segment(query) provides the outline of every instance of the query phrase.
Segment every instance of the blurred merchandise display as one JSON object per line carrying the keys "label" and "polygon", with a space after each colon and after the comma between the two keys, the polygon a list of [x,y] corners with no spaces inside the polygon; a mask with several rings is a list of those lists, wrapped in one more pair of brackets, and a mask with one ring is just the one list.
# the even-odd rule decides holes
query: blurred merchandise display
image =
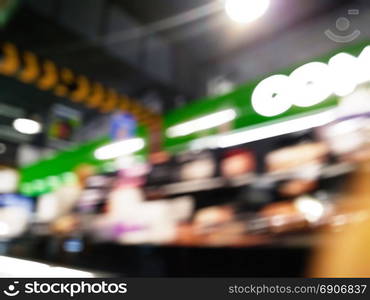
{"label": "blurred merchandise display", "polygon": [[[370,156],[370,49],[368,40],[335,50],[325,56],[236,87],[236,82],[216,79],[209,82],[210,97],[186,104],[173,110],[166,110],[161,94],[148,84],[128,89],[132,95],[145,95],[139,100],[133,100],[119,89],[107,86],[114,79],[119,68],[110,70],[111,76],[100,84],[100,72],[95,72],[93,80],[58,65],[69,60],[55,62],[7,42],[0,44],[0,75],[53,97],[40,114],[37,109],[18,110],[10,105],[0,103],[0,254],[57,261],[74,267],[61,269],[48,264],[31,262],[0,256],[0,266],[25,265],[25,277],[34,266],[41,275],[64,275],[94,277],[101,273],[85,271],[86,267],[119,274],[147,275],[154,269],[160,274],[170,274],[174,265],[191,274],[197,268],[186,264],[198,254],[200,260],[232,261],[230,269],[252,257],[244,254],[250,251],[266,257],[275,250],[274,263],[284,269],[286,261],[280,264],[279,257],[282,252],[289,257],[292,249],[309,252],[318,246],[317,256],[327,257],[322,236],[331,231],[347,233],[348,228],[357,223],[368,224],[370,217],[369,208],[361,192],[368,195],[368,163]],[[251,268],[258,275],[260,259],[256,259]],[[238,259],[224,253],[240,251]],[[221,250],[221,258],[215,259],[211,254]],[[18,142],[1,139],[14,136]],[[198,276],[213,274],[199,271]],[[271,262],[266,261],[264,268],[269,268]],[[324,274],[318,266],[316,274]],[[92,58],[86,58],[86,66]],[[143,76],[145,82],[151,79]],[[120,270],[121,263],[126,269]]]}

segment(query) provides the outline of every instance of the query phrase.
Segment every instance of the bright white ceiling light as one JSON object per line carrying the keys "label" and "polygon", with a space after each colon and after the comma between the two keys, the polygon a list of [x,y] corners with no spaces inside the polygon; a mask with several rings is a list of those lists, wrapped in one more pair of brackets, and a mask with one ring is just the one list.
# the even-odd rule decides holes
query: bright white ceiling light
{"label": "bright white ceiling light", "polygon": [[185,136],[196,132],[216,127],[222,125],[231,121],[236,118],[236,112],[232,109],[228,109],[211,114],[189,121],[168,128],[166,132],[168,136],[172,138],[175,137]]}
{"label": "bright white ceiling light", "polygon": [[312,62],[304,65],[300,67],[293,71],[290,75],[291,85],[290,89],[291,95],[290,97],[293,104],[300,107],[307,107],[315,105],[325,100],[332,94],[333,90],[330,84],[330,71],[328,65],[324,63],[318,62]]}
{"label": "bright white ceiling light", "polygon": [[94,153],[95,158],[99,160],[105,160],[117,158],[126,155],[136,152],[144,148],[145,144],[144,140],[141,138],[132,138],[134,139],[130,139],[124,140],[106,145],[101,147],[97,149]]}
{"label": "bright white ceiling light", "polygon": [[33,120],[24,118],[17,118],[19,119],[15,119],[13,123],[13,127],[19,132],[23,134],[30,134],[28,135],[36,134],[41,132],[42,128],[41,124]]}
{"label": "bright white ceiling light", "polygon": [[334,89],[334,93],[338,96],[346,96],[350,94],[354,91],[357,86],[359,82],[359,62],[357,58],[347,53],[339,53],[331,58],[328,63],[331,73],[332,84]]}
{"label": "bright white ceiling light", "polygon": [[291,89],[290,78],[285,75],[273,75],[260,82],[253,92],[251,101],[254,109],[258,114],[268,117],[278,115],[288,110],[292,106],[291,101],[289,97],[289,90]]}
{"label": "bright white ceiling light", "polygon": [[225,0],[225,10],[228,16],[234,21],[240,23],[248,23],[253,21],[257,19],[263,15],[268,9],[270,4],[270,0]]}

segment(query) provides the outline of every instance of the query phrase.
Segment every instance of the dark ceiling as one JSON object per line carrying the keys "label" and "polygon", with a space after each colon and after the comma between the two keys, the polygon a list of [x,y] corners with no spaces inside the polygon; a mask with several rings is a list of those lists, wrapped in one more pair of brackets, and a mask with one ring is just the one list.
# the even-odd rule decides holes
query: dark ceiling
{"label": "dark ceiling", "polygon": [[270,10],[262,19],[252,26],[239,26],[232,23],[227,17],[222,9],[222,0],[188,0],[184,1],[168,0],[135,1],[125,0],[111,0],[148,27],[151,24],[167,18],[180,15],[187,11],[193,11],[197,8],[201,8],[210,4],[214,6],[220,5],[220,9],[196,21],[187,23],[186,25],[174,27],[172,30],[163,30],[161,33],[172,43],[179,47],[185,47],[190,50],[193,58],[202,63],[214,63],[226,56],[232,55],[237,51],[245,51],[250,46],[267,39],[276,38],[279,33],[293,27],[324,15],[340,7],[351,4],[356,4],[366,2],[366,0],[311,0],[307,1],[287,0],[273,0]]}
{"label": "dark ceiling", "polygon": [[[278,38],[281,33],[293,27],[315,19],[345,5],[367,2],[363,0],[356,1],[342,0],[312,0],[308,1],[286,0],[272,0],[272,7],[264,18],[253,25],[241,27],[234,24],[226,17],[222,9],[220,0],[188,0],[184,1],[166,0],[86,0],[82,1],[68,0],[29,0],[24,2],[7,26],[0,32],[1,40],[13,42],[23,49],[32,50],[39,55],[52,59],[61,66],[69,67],[77,73],[85,74],[92,79],[99,81],[124,93],[150,103],[153,92],[162,102],[164,109],[170,109],[182,103],[185,98],[188,102],[195,97],[204,96],[204,83],[199,76],[211,66],[219,65],[229,57],[241,52],[248,52],[249,48],[265,41]],[[175,24],[177,19],[186,20],[181,25],[145,32],[141,35],[127,39],[127,34],[133,29],[138,28],[145,29],[154,27],[165,20]],[[39,109],[31,101],[15,99],[25,99],[23,95],[16,95],[10,100],[31,110]],[[196,13],[205,7],[213,12],[194,19]],[[42,97],[36,92],[29,97]]]}
{"label": "dark ceiling", "polygon": [[[76,73],[84,75],[141,101],[146,105],[165,111],[182,105],[187,102],[206,95],[207,82],[215,73],[219,66],[227,64],[229,59],[248,52],[257,45],[276,40],[288,30],[313,23],[320,18],[344,7],[369,4],[368,0],[351,1],[347,0],[272,0],[272,6],[264,17],[249,26],[239,26],[230,21],[224,13],[221,0],[86,0],[82,1],[70,0],[24,0],[7,25],[0,30],[0,40],[14,42],[20,49],[33,51],[42,58],[50,58],[62,67],[68,67]],[[13,79],[0,76],[0,101],[24,109],[27,114],[47,115],[51,106],[55,103],[68,103],[67,99],[59,98],[48,92],[41,91],[31,85],[25,85]],[[94,118],[98,113],[73,103],[89,118]],[[237,81],[242,82],[247,79],[243,73]]]}

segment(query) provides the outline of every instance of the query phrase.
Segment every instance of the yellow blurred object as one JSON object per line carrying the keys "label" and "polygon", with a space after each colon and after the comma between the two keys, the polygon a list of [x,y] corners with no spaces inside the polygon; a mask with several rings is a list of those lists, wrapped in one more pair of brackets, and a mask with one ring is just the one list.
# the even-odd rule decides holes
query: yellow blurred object
{"label": "yellow blurred object", "polygon": [[88,79],[84,76],[79,76],[76,78],[76,82],[77,86],[76,90],[72,92],[70,96],[71,96],[72,100],[76,102],[80,102],[87,98],[89,96],[90,90],[90,83]]}
{"label": "yellow blurred object", "polygon": [[24,53],[23,57],[25,62],[25,66],[21,73],[20,72],[19,79],[22,81],[26,83],[30,83],[36,80],[40,73],[39,64],[37,58],[37,56],[33,53],[28,51]]}
{"label": "yellow blurred object", "polygon": [[13,75],[17,72],[20,66],[20,62],[18,50],[17,49],[13,44],[9,43],[4,43],[2,50],[4,54],[4,58],[0,65],[0,73],[8,76]]}
{"label": "yellow blurred object", "polygon": [[94,83],[92,86],[92,90],[91,94],[87,100],[86,102],[88,107],[92,108],[96,108],[103,103],[104,100],[106,96],[105,90],[103,86],[99,83]]}
{"label": "yellow blurred object", "polygon": [[58,82],[58,71],[56,66],[55,63],[50,60],[46,60],[43,64],[44,74],[39,80],[36,85],[42,90],[47,90],[52,88],[55,87]]}

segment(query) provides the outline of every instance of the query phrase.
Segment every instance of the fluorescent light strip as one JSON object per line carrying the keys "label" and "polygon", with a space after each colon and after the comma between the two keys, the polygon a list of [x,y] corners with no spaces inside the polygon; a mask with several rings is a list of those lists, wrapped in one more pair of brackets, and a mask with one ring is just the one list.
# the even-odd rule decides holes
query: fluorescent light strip
{"label": "fluorescent light strip", "polygon": [[212,136],[198,139],[193,141],[190,146],[192,150],[199,150],[209,148],[225,148],[273,137],[296,132],[320,126],[328,124],[336,119],[336,109],[329,109],[331,110],[322,111],[315,114],[302,116],[298,118],[285,120],[278,123],[272,123],[266,124],[259,127],[254,126],[248,129],[228,134]]}
{"label": "fluorescent light strip", "polygon": [[216,127],[231,121],[236,118],[236,113],[234,109],[229,109],[221,111],[215,113],[204,116],[196,119],[173,126],[167,129],[167,136],[172,137],[176,137],[185,136],[191,134],[195,132],[204,130]]}
{"label": "fluorescent light strip", "polygon": [[141,138],[132,138],[134,139],[129,139],[109,144],[105,146],[98,148],[94,153],[94,155],[97,159],[102,160],[114,159],[115,158],[136,152],[144,148],[145,144],[144,140]]}
{"label": "fluorescent light strip", "polygon": [[296,132],[300,131],[325,125],[335,120],[335,109],[331,109],[331,110],[315,114],[277,123],[270,125],[252,129],[226,135],[220,137],[217,141],[217,146],[223,148],[229,147],[237,145],[260,140],[273,137]]}

